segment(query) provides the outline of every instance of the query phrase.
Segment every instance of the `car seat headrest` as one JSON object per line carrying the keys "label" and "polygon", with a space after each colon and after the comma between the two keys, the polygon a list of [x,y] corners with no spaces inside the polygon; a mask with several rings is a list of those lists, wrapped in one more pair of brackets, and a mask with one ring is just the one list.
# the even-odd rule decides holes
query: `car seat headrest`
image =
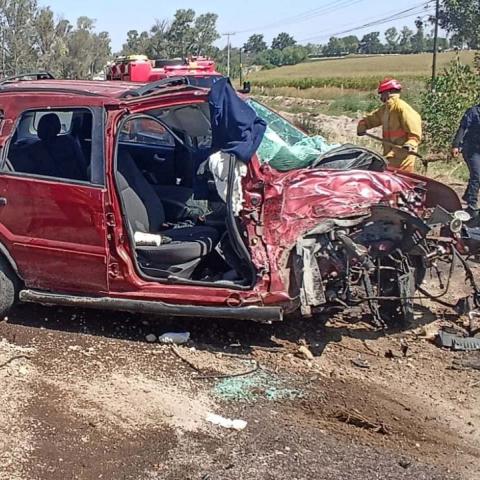
{"label": "car seat headrest", "polygon": [[56,137],[60,133],[61,129],[61,125],[59,117],[54,113],[49,113],[42,116],[38,124],[37,131],[38,137],[43,141],[50,140]]}

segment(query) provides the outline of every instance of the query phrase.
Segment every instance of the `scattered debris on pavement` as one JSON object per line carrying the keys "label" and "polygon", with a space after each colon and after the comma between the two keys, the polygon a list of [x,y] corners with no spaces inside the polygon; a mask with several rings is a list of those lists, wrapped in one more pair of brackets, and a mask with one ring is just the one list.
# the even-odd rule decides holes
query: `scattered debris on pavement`
{"label": "scattered debris on pavement", "polygon": [[382,422],[375,422],[370,420],[354,409],[350,410],[343,410],[338,412],[335,416],[341,422],[361,428],[374,431],[374,432],[383,434],[388,436],[391,432],[390,429]]}
{"label": "scattered debris on pavement", "polygon": [[225,418],[217,414],[209,413],[206,418],[207,422],[229,429],[233,429],[239,431],[243,430],[247,427],[247,422],[243,420],[237,419],[232,420],[232,419]]}
{"label": "scattered debris on pavement", "polygon": [[297,354],[300,358],[304,358],[306,360],[310,360],[310,361],[314,360],[314,356],[307,346],[303,345],[301,345],[298,349]]}
{"label": "scattered debris on pavement", "polygon": [[257,372],[249,376],[226,378],[216,383],[214,387],[214,396],[221,400],[253,402],[263,399],[266,399],[271,401],[292,400],[303,397],[303,393],[300,389],[290,388],[284,385],[284,381],[279,377],[267,372],[263,370],[258,370]]}
{"label": "scattered debris on pavement", "polygon": [[466,337],[440,330],[437,336],[437,344],[444,348],[448,348],[455,351],[465,351],[480,350],[480,338]]}
{"label": "scattered debris on pavement", "polygon": [[158,337],[158,341],[161,343],[172,344],[178,344],[176,345],[184,344],[188,342],[190,338],[190,332],[167,332]]}
{"label": "scattered debris on pavement", "polygon": [[156,342],[157,338],[158,337],[154,334],[149,334],[147,335],[146,335],[145,339],[148,343],[152,343]]}
{"label": "scattered debris on pavement", "polygon": [[358,359],[352,359],[351,361],[353,365],[359,368],[366,369],[370,369],[370,367],[369,363],[365,360],[361,358],[356,358]]}

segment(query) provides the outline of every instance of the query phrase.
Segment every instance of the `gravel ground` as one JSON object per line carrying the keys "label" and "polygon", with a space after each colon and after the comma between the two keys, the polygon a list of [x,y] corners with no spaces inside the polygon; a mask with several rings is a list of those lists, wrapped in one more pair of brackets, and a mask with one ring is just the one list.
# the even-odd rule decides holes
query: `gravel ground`
{"label": "gravel ground", "polygon": [[[423,337],[433,325],[460,321],[450,313],[418,304],[415,323],[405,332],[376,332],[359,318],[337,317],[307,321],[293,318],[280,325],[262,326],[242,322],[134,317],[125,314],[20,306],[0,326],[0,439],[0,480],[71,479],[271,479],[477,479],[480,474],[480,371],[451,369],[453,361],[468,355],[441,350]],[[192,332],[189,344],[175,348],[145,341],[146,336],[174,330]],[[209,412],[248,422],[244,431],[229,430],[205,421]],[[251,375],[226,378],[212,377],[252,371]],[[406,344],[408,348],[406,357],[401,352]]]}

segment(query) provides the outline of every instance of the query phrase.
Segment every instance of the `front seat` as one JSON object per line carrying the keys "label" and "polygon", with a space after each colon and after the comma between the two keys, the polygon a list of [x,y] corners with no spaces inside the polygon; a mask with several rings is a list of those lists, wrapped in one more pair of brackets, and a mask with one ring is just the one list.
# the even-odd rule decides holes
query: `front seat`
{"label": "front seat", "polygon": [[152,275],[162,277],[173,275],[188,278],[201,260],[211,253],[218,241],[218,232],[213,227],[196,226],[165,229],[165,213],[162,202],[152,186],[146,179],[129,153],[123,149],[119,149],[117,161],[117,183],[122,201],[125,214],[132,234],[136,232],[160,234],[172,239],[171,243],[158,246],[135,246],[138,260],[143,270]]}
{"label": "front seat", "polygon": [[61,128],[61,123],[59,117],[54,113],[49,113],[42,116],[38,123],[37,134],[40,140],[30,147],[30,154],[33,159],[35,165],[38,165],[39,173],[45,175],[67,179],[87,181],[86,163],[81,150],[73,138],[69,135],[59,135]]}

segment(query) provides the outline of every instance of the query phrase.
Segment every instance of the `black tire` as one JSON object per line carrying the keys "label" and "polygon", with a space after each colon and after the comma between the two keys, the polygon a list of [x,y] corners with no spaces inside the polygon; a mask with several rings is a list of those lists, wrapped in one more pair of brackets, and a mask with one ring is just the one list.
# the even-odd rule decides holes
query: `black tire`
{"label": "black tire", "polygon": [[0,257],[0,319],[3,319],[8,313],[17,300],[19,283],[18,278],[6,260]]}

